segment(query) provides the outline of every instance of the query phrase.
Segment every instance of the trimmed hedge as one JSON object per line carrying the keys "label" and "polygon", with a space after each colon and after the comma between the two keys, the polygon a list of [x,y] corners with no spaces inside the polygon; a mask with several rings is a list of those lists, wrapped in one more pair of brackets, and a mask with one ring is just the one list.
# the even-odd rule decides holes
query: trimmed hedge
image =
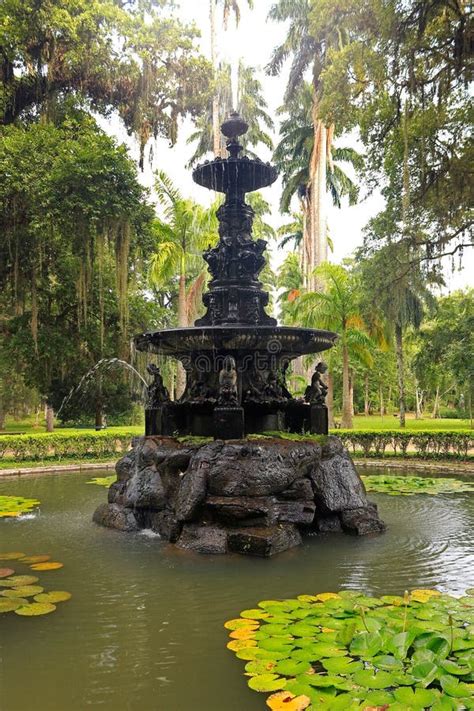
{"label": "trimmed hedge", "polygon": [[442,431],[412,431],[408,430],[369,430],[365,431],[343,430],[336,430],[332,433],[341,439],[346,447],[351,447],[354,452],[361,451],[367,456],[384,456],[386,450],[406,456],[409,448],[418,459],[455,457],[461,459],[467,459],[469,450],[474,449],[474,431],[470,430]]}
{"label": "trimmed hedge", "polygon": [[114,428],[113,431],[104,430],[95,432],[61,431],[50,433],[26,434],[22,435],[0,435],[0,457],[10,458],[18,461],[29,460],[53,459],[58,460],[64,457],[102,457],[124,451],[130,447],[132,438],[136,436],[136,428]]}
{"label": "trimmed hedge", "polygon": [[[133,437],[137,436],[137,427],[98,431],[78,431],[58,430],[57,432],[19,435],[0,435],[0,457],[17,461],[49,459],[59,460],[64,457],[74,457],[79,458],[112,456],[129,448]],[[410,448],[410,455],[419,458],[438,458],[455,457],[459,459],[467,459],[469,450],[474,449],[474,430],[443,431],[377,430],[360,431],[352,430],[336,430],[331,433],[338,436],[346,446],[354,451],[361,451],[366,456],[377,456],[382,457],[389,452],[406,456]]]}

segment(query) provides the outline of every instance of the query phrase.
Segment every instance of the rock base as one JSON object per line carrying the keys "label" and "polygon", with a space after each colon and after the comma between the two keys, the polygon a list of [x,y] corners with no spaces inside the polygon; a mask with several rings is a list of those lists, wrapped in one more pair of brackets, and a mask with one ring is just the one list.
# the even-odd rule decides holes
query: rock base
{"label": "rock base", "polygon": [[129,532],[149,528],[180,548],[206,554],[221,554],[229,552],[267,557],[301,544],[301,534],[307,532],[344,532],[360,535],[384,532],[385,526],[378,516],[376,506],[368,501],[364,486],[347,451],[337,437],[328,437],[323,447],[313,441],[294,441],[279,439],[220,441],[203,444],[181,443],[171,438],[151,436],[139,438],[134,447],[116,464],[117,480],[108,491],[108,504],[102,504],[94,513],[93,520],[101,525]]}

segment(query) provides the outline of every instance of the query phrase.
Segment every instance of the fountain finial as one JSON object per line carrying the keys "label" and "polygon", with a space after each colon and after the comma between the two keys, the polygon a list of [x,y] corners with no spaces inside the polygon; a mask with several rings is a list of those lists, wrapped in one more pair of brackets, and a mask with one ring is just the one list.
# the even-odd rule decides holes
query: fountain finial
{"label": "fountain finial", "polygon": [[245,134],[249,127],[248,123],[234,110],[230,112],[229,116],[221,125],[221,132],[228,140],[226,146],[231,158],[236,158],[243,147],[238,143],[238,137]]}

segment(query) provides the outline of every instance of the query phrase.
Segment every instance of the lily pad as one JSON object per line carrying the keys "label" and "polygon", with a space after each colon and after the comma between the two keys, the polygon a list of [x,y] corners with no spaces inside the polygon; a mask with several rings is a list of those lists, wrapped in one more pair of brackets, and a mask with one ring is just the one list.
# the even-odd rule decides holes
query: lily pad
{"label": "lily pad", "polygon": [[451,478],[435,478],[416,476],[367,475],[361,477],[368,492],[386,493],[390,495],[406,495],[427,494],[436,495],[446,493],[455,493],[469,491],[474,491],[474,486],[472,483]]}
{"label": "lily pad", "polygon": [[15,572],[14,569],[8,568],[0,568],[0,579],[2,579],[10,576]]}
{"label": "lily pad", "polygon": [[22,616],[38,616],[48,614],[52,612],[56,609],[56,605],[49,603],[45,603],[35,602],[28,605],[20,607],[14,610],[15,614]]}
{"label": "lily pad", "polygon": [[275,674],[269,673],[251,677],[248,682],[249,687],[255,691],[264,692],[276,691],[285,687],[286,683],[286,679]]}
{"label": "lily pad", "polygon": [[53,604],[70,600],[72,596],[70,592],[64,591],[50,591],[45,593],[41,593],[33,597],[36,602],[46,603],[53,603]]}
{"label": "lily pad", "polygon": [[26,564],[31,564],[42,563],[47,561],[51,559],[49,555],[34,555],[32,556],[25,556],[20,558],[19,561]]}
{"label": "lily pad", "polygon": [[26,585],[8,589],[1,592],[1,595],[8,598],[29,597],[36,595],[43,592],[44,588],[40,586],[34,585]]}
{"label": "lily pad", "polygon": [[0,518],[5,517],[18,517],[23,514],[31,512],[32,510],[40,504],[40,501],[33,499],[27,499],[23,497],[15,496],[0,496]]}
{"label": "lily pad", "polygon": [[304,711],[311,703],[311,699],[307,696],[303,695],[297,696],[286,691],[282,691],[271,695],[266,702],[267,706],[274,711]]}
{"label": "lily pad", "polygon": [[239,618],[227,621],[224,625],[225,628],[233,631],[239,629],[246,628],[251,629],[249,628],[255,629],[259,627],[259,623],[257,621],[245,619]]}
{"label": "lily pad", "polygon": [[16,552],[9,552],[7,553],[0,553],[0,560],[16,560],[24,557],[24,553]]}
{"label": "lily pad", "polygon": [[32,585],[38,582],[39,578],[35,576],[29,575],[18,575],[8,578],[7,580],[1,581],[0,585],[5,585],[7,582],[9,586],[15,586]]}
{"label": "lily pad", "polygon": [[21,599],[17,599],[13,598],[12,599],[6,598],[0,598],[0,613],[4,613],[13,611],[22,605],[25,601]]}
{"label": "lily pad", "polygon": [[356,672],[352,677],[354,682],[358,685],[372,689],[383,689],[394,685],[394,679],[390,673],[383,671],[376,672],[372,670],[367,669]]}
{"label": "lily pad", "polygon": [[85,483],[88,484],[93,484],[109,488],[109,487],[118,480],[116,474],[105,477],[95,477]]}
{"label": "lily pad", "polygon": [[32,570],[39,571],[46,571],[59,569],[63,567],[63,564],[59,562],[43,562],[45,563],[40,563],[34,564],[30,566]]}

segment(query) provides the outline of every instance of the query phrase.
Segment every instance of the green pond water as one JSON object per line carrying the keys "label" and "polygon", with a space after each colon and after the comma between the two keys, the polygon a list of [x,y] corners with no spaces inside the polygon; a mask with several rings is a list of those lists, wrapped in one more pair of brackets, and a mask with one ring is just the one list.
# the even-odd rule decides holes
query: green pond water
{"label": "green pond water", "polygon": [[[42,505],[37,513],[18,520],[0,520],[1,550],[22,551],[27,555],[48,554],[65,564],[61,570],[37,573],[46,589],[66,590],[74,594],[71,601],[59,604],[54,614],[29,619],[11,613],[0,616],[0,711],[84,711],[90,708],[111,711],[255,711],[265,709],[265,695],[248,690],[242,662],[226,649],[228,637],[222,623],[262,600],[350,588],[376,594],[403,594],[405,589],[430,587],[457,594],[474,585],[474,495],[467,493],[432,496],[393,497],[382,494],[371,494],[389,528],[386,534],[377,537],[357,538],[334,533],[306,538],[304,545],[271,559],[249,559],[238,556],[214,557],[193,555],[165,545],[155,534],[125,534],[97,527],[90,519],[96,506],[107,499],[105,488],[85,484],[91,477],[109,474],[95,471],[90,473],[16,477],[0,480],[0,492],[39,499]],[[24,573],[31,571],[14,562],[10,565]]]}

